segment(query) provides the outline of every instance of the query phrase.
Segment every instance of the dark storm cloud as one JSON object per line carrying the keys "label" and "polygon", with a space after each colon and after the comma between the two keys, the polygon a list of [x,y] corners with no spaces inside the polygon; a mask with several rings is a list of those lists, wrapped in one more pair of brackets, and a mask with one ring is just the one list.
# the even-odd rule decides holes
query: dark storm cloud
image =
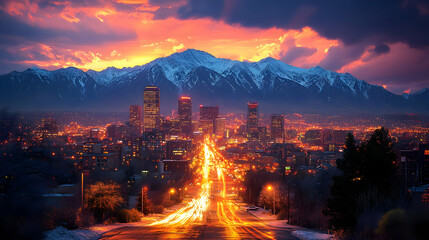
{"label": "dark storm cloud", "polygon": [[[79,25],[78,30],[54,29],[49,29],[31,25],[7,14],[0,10],[0,44],[5,45],[14,45],[26,43],[42,43],[47,44],[51,43],[70,44],[77,44],[97,45],[103,43],[132,39],[136,37],[135,32],[118,32],[112,29],[106,29],[102,32],[96,32],[85,23],[73,23]],[[72,23],[63,23],[67,25]],[[94,19],[91,21],[99,21]]]}
{"label": "dark storm cloud", "polygon": [[316,51],[317,53],[317,49],[313,48],[299,47],[291,47],[280,59],[280,60],[288,64],[292,62],[296,59],[300,57],[304,57],[313,55]]}
{"label": "dark storm cloud", "polygon": [[330,48],[327,55],[319,64],[321,66],[326,69],[333,71],[337,71],[337,70],[341,69],[342,66],[347,65],[347,64],[359,59],[364,53],[367,47],[363,44],[355,44],[357,45],[343,46],[335,46]]}
{"label": "dark storm cloud", "polygon": [[312,55],[317,52],[317,48],[297,47],[294,39],[289,39],[287,40],[282,45],[282,49],[284,48],[288,49],[280,54],[280,60],[288,64],[290,64],[296,59],[302,57],[307,57]]}
{"label": "dark storm cloud", "polygon": [[390,51],[390,47],[387,45],[383,43],[379,44],[377,44],[374,49],[374,52],[377,54],[384,54],[389,52]]}
{"label": "dark storm cloud", "polygon": [[186,4],[186,0],[148,0],[151,5],[159,7],[160,8],[156,10],[154,14],[154,19],[157,20],[165,19],[169,17],[177,17],[177,12],[180,7]]}
{"label": "dark storm cloud", "polygon": [[208,17],[223,20],[231,24],[238,24],[248,27],[259,27],[263,28],[276,27],[288,29],[299,29],[308,25],[317,31],[322,36],[333,39],[341,39],[346,45],[356,44],[363,41],[369,41],[374,44],[382,42],[384,43],[403,42],[414,48],[420,48],[429,46],[429,14],[421,10],[426,5],[426,1],[416,0],[407,1],[401,0],[381,0],[377,1],[371,0],[329,0],[325,1],[315,0],[302,0],[298,1],[284,0],[227,0],[190,0],[178,10],[179,17],[184,19]]}

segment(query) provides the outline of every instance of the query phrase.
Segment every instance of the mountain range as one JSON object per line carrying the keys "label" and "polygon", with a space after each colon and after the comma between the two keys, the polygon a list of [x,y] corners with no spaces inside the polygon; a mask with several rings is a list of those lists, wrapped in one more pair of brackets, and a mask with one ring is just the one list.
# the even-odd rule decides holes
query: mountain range
{"label": "mountain range", "polygon": [[177,108],[177,98],[181,95],[191,95],[194,105],[220,105],[221,111],[234,111],[245,112],[248,100],[260,102],[260,112],[283,113],[293,112],[308,113],[429,113],[429,89],[423,89],[413,94],[396,95],[380,86],[370,84],[347,73],[339,73],[326,70],[318,66],[308,69],[295,67],[272,58],[266,58],[256,62],[243,62],[215,57],[203,51],[189,49],[182,52],[158,59],[144,65],[121,69],[110,67],[101,71],[89,70],[85,71],[72,67],[50,71],[34,67],[21,72],[12,72],[0,76],[0,107],[12,110],[53,111],[127,111],[129,106],[135,104],[141,105],[144,87],[154,85],[160,87],[161,95],[161,109],[163,113],[168,113]]}

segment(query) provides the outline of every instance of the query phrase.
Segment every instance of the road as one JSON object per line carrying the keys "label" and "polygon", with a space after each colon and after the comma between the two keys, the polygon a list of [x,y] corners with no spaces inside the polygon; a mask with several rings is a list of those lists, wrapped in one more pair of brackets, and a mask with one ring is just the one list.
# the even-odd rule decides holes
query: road
{"label": "road", "polygon": [[216,150],[213,145],[206,143],[198,159],[200,160],[198,164],[201,175],[201,190],[198,198],[191,200],[186,206],[171,214],[165,218],[143,227],[124,227],[113,230],[104,234],[101,239],[105,240],[122,239],[229,239],[295,239],[291,234],[291,229],[271,227],[266,225],[257,218],[239,207],[231,191],[233,184],[231,180],[227,176],[229,165],[226,161]]}
{"label": "road", "polygon": [[162,225],[139,227],[127,227],[116,229],[105,234],[100,238],[104,240],[123,239],[218,239],[216,240],[225,239],[295,239],[292,235],[289,229],[278,228],[267,226],[258,219],[249,213],[240,209],[236,209],[235,213],[241,221],[238,221],[226,223],[222,218],[219,218],[218,205],[221,201],[213,199],[210,204],[209,208],[206,212],[203,220],[194,222],[190,224],[160,226]]}

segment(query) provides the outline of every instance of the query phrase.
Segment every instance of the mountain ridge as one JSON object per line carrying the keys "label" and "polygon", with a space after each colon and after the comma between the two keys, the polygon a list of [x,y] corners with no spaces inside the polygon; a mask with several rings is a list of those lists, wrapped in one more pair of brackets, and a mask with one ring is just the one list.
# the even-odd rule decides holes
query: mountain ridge
{"label": "mountain ridge", "polygon": [[[412,94],[400,95],[392,93],[380,86],[371,84],[359,79],[348,73],[339,73],[326,70],[319,66],[307,69],[292,66],[270,57],[254,62],[241,61],[219,58],[201,50],[190,49],[154,60],[144,65],[121,68],[109,67],[101,71],[89,70],[85,71],[72,67],[50,71],[34,67],[21,72],[14,71],[0,76],[0,107],[21,109],[70,110],[95,108],[106,111],[108,106],[122,109],[132,104],[141,104],[142,92],[146,85],[160,85],[161,93],[161,106],[167,111],[176,108],[177,97],[181,94],[190,94],[196,101],[206,104],[226,105],[231,109],[245,109],[245,102],[254,100],[271,110],[310,112],[315,110],[330,112],[408,112],[429,113],[428,108],[424,102],[429,99],[428,91],[424,89]],[[42,101],[44,96],[50,101]]]}

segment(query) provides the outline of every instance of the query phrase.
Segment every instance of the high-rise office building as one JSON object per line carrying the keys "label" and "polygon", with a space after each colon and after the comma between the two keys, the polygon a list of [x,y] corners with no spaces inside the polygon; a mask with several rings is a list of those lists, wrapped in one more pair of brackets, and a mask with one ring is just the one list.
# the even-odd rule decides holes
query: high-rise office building
{"label": "high-rise office building", "polygon": [[178,99],[178,112],[180,124],[180,131],[181,133],[186,135],[187,136],[191,136],[192,132],[192,101],[190,97],[187,96],[183,96]]}
{"label": "high-rise office building", "polygon": [[272,115],[271,118],[271,136],[275,143],[283,143],[284,141],[284,115]]}
{"label": "high-rise office building", "polygon": [[216,118],[215,120],[214,131],[216,135],[216,136],[223,137],[224,135],[226,123],[226,118]]}
{"label": "high-rise office building", "polygon": [[218,117],[219,113],[219,107],[217,106],[204,106],[200,105],[200,115],[199,124],[201,129],[204,134],[213,134],[214,132],[215,119]]}
{"label": "high-rise office building", "polygon": [[217,106],[204,106],[200,105],[200,119],[207,120],[213,120],[213,121],[218,117],[219,113],[219,107]]}
{"label": "high-rise office building", "polygon": [[149,131],[160,130],[161,119],[160,118],[160,92],[158,87],[154,86],[149,86],[145,88],[144,93],[143,116],[143,126],[144,131]]}
{"label": "high-rise office building", "polygon": [[247,107],[248,105],[247,114],[247,136],[249,139],[253,139],[253,140],[258,138],[258,103],[256,102],[248,102]]}
{"label": "high-rise office building", "polygon": [[139,134],[141,133],[142,121],[142,110],[141,106],[135,105],[131,105],[130,108],[130,117],[129,121],[132,128],[135,133]]}

